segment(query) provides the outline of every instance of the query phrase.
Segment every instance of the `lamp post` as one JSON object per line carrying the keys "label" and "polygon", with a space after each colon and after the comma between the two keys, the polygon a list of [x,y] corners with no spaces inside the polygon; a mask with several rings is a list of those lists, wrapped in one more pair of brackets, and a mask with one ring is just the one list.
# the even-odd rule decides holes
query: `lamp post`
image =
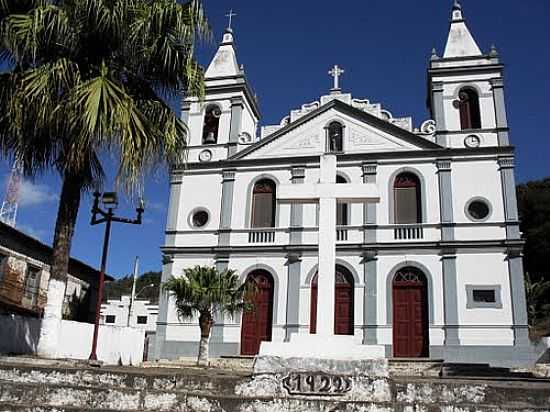
{"label": "lamp post", "polygon": [[[106,192],[102,194],[94,192],[94,200],[91,212],[92,213],[91,224],[92,226],[97,224],[106,223],[103,246],[98,293],[96,308],[96,312],[94,330],[91,353],[89,359],[91,361],[97,361],[97,353],[96,355],[99,326],[101,306],[103,298],[104,279],[105,275],[109,242],[112,221],[113,222],[132,224],[142,224],[142,215],[144,211],[144,204],[142,199],[136,209],[137,215],[135,219],[122,218],[114,215],[114,211],[118,205],[117,192]],[[106,211],[100,207],[100,197]]]}

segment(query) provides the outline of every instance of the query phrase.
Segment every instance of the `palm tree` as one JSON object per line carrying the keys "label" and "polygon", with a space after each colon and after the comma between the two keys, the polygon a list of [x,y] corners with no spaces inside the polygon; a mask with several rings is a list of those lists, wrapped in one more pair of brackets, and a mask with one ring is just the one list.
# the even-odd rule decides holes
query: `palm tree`
{"label": "palm tree", "polygon": [[255,288],[249,281],[239,285],[239,278],[234,270],[219,271],[214,267],[197,266],[184,270],[184,277],[172,277],[163,284],[163,290],[169,293],[175,300],[175,304],[179,319],[191,319],[198,315],[199,324],[201,332],[197,364],[203,366],[208,366],[208,350],[209,340],[215,314],[222,315],[226,314],[233,318],[238,313],[252,309],[251,301]]}
{"label": "palm tree", "polygon": [[55,348],[66,281],[72,239],[82,193],[101,186],[105,175],[101,159],[109,156],[117,161],[116,183],[133,196],[140,191],[143,174],[158,166],[185,162],[187,128],[164,101],[176,98],[183,89],[190,94],[203,96],[203,75],[193,55],[195,40],[209,35],[209,29],[200,0],[189,0],[183,4],[175,0],[0,0],[0,66],[7,68],[0,75],[0,149],[5,158],[19,161],[26,176],[34,176],[48,170],[56,170],[63,179],[53,244],[51,275],[38,352],[45,354]]}

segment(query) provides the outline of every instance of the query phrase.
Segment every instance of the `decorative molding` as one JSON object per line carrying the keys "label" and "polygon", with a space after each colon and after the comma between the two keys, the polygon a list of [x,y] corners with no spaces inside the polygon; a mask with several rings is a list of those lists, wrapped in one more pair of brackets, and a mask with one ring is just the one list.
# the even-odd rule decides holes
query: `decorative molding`
{"label": "decorative molding", "polygon": [[421,125],[420,129],[420,133],[427,135],[433,135],[435,134],[437,130],[437,126],[435,120],[429,119],[425,121]]}
{"label": "decorative molding", "polygon": [[504,86],[504,79],[502,78],[494,78],[490,80],[490,83],[493,88],[503,88]]}
{"label": "decorative molding", "polygon": [[371,135],[365,134],[364,132],[356,130],[357,129],[352,129],[349,138],[350,143],[354,146],[358,146],[377,145],[377,146],[384,145],[385,141],[381,139]]}
{"label": "decorative molding", "polygon": [[452,163],[451,159],[440,159],[436,160],[436,165],[438,169],[439,172],[449,171],[449,173],[452,169]]}
{"label": "decorative molding", "polygon": [[236,171],[235,169],[227,169],[222,171],[222,175],[223,179],[224,182],[229,181],[235,181]]}
{"label": "decorative molding", "polygon": [[362,169],[363,177],[367,175],[376,175],[377,173],[378,167],[378,163],[366,163],[366,162],[362,164]]}
{"label": "decorative molding", "polygon": [[321,144],[321,140],[319,134],[316,134],[305,138],[303,138],[295,142],[293,145],[285,147],[284,151],[285,150],[297,150],[311,148],[319,148]]}
{"label": "decorative molding", "polygon": [[305,179],[305,166],[296,166],[291,168],[291,178],[292,180],[296,180]]}
{"label": "decorative molding", "polygon": [[499,167],[502,169],[513,168],[515,167],[515,164],[514,157],[499,157],[498,160]]}

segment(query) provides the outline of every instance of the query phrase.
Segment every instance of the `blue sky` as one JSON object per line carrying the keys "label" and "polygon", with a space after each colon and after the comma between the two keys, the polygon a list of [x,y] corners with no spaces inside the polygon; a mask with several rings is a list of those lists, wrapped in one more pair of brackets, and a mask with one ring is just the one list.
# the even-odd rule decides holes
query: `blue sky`
{"label": "blue sky", "polygon": [[[234,19],[238,58],[259,98],[263,124],[276,124],[292,109],[314,100],[329,90],[332,81],[326,72],[336,63],[345,69],[341,87],[358,97],[381,103],[396,116],[412,116],[416,127],[428,117],[426,106],[426,69],[432,47],[442,54],[447,35],[452,0],[393,1],[381,0],[341,0],[337,2],[325,0],[280,0],[276,2],[241,0],[205,0],[205,6],[214,31],[215,39],[200,46],[198,55],[202,65],[208,65],[227,22],[226,13],[232,7],[238,15]],[[550,1],[546,0],[462,0],[468,25],[483,51],[487,51],[492,43],[496,45],[506,66],[506,93],[512,142],[517,146],[517,179],[523,181],[550,176],[547,158],[550,151],[548,120],[550,116],[550,48],[547,43],[550,38]],[[161,257],[159,248],[162,244],[168,198],[168,181],[165,173],[159,172],[146,180],[145,195],[148,203],[143,226],[115,224],[112,234],[108,270],[115,277],[131,272],[134,256],[140,255],[142,270],[161,270]],[[60,180],[52,173],[24,183],[17,224],[18,228],[50,244],[56,216]],[[89,226],[90,196],[84,196],[79,214],[72,254],[96,268],[99,264],[104,226]],[[133,216],[132,203],[124,199],[119,211],[121,215]],[[11,166],[4,161],[0,165],[0,182],[6,181]]]}

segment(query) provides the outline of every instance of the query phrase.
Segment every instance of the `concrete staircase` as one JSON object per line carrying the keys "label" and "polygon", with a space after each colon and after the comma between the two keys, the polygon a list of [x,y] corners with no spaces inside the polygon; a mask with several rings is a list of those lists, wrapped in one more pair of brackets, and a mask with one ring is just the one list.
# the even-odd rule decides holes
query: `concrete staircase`
{"label": "concrete staircase", "polygon": [[[4,362],[0,358],[0,412],[71,412],[82,411],[105,412],[123,411],[128,412],[159,412],[164,411],[187,412],[254,412],[295,411],[299,412],[332,411],[430,412],[501,411],[550,411],[550,381],[526,382],[499,382],[488,380],[446,379],[427,377],[440,368],[439,364],[416,366],[432,372],[424,375],[392,377],[382,380],[372,380],[371,386],[365,386],[365,393],[356,399],[318,396],[266,396],[257,391],[251,394],[242,394],[237,388],[241,385],[248,385],[251,381],[250,372],[226,369],[205,369],[189,367],[179,369],[157,368],[108,368],[94,369],[82,364],[33,365]],[[400,366],[405,370],[404,363]]]}

